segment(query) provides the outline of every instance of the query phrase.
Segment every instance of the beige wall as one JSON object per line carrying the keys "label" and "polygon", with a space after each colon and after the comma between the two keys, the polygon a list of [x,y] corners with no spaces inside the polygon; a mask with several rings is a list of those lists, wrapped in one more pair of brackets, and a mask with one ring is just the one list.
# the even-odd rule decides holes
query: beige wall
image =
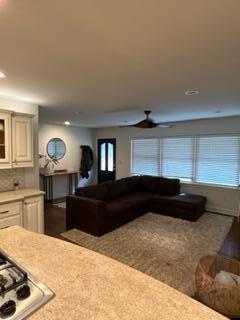
{"label": "beige wall", "polygon": [[[13,188],[13,181],[16,175],[22,186],[27,187],[39,188],[39,181],[38,158],[38,107],[36,104],[26,103],[8,98],[0,96],[0,109],[10,110],[23,113],[30,114],[34,115],[34,127],[33,125],[34,133],[34,168],[16,169],[10,169],[6,171],[4,170],[0,170],[0,179],[4,186],[1,190],[2,191]],[[6,181],[6,176],[8,178]]]}
{"label": "beige wall", "polygon": [[[131,138],[138,137],[153,137],[195,135],[208,134],[219,134],[236,133],[240,134],[240,117],[231,117],[225,118],[181,122],[176,124],[171,128],[164,129],[158,128],[152,129],[124,128],[110,128],[96,129],[95,134],[96,139],[103,138],[116,138],[117,142],[116,167],[117,173],[117,178],[129,176],[131,171],[131,161],[130,157],[131,151]],[[204,185],[198,185],[182,184],[182,190],[188,192],[206,195],[208,199],[208,203],[207,207],[209,210],[228,214],[237,215],[240,191],[227,188],[203,186]]]}
{"label": "beige wall", "polygon": [[[39,125],[39,153],[47,155],[46,147],[49,140],[56,137],[60,138],[65,142],[66,146],[66,153],[63,159],[61,159],[55,169],[79,170],[80,166],[81,153],[80,148],[81,145],[90,145],[93,150],[94,144],[94,133],[93,129],[83,128],[70,126],[60,125],[53,125],[41,123]],[[64,197],[68,190],[68,182],[66,177],[55,177],[54,180],[54,198]],[[93,175],[95,170],[92,170],[89,179],[81,179],[80,184],[81,186],[92,183],[94,178]]]}

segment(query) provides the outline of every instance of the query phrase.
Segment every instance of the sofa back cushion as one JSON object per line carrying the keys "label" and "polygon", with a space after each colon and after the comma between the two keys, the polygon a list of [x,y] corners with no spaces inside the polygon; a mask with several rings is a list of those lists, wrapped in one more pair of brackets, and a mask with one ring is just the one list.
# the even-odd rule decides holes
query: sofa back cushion
{"label": "sofa back cushion", "polygon": [[180,180],[178,179],[170,179],[162,177],[160,177],[158,181],[158,187],[157,185],[156,193],[158,193],[164,195],[168,195],[170,196],[179,194],[180,190]]}
{"label": "sofa back cushion", "polygon": [[127,190],[129,193],[139,191],[141,187],[141,177],[139,176],[134,176],[125,178],[124,179],[127,185]]}
{"label": "sofa back cushion", "polygon": [[142,176],[141,177],[141,188],[143,191],[154,192],[156,191],[158,184],[158,180],[159,178],[157,177],[145,175],[144,175]]}
{"label": "sofa back cushion", "polygon": [[108,190],[107,192],[107,187],[103,184],[99,184],[97,185],[93,185],[85,187],[81,187],[76,189],[75,194],[79,196],[90,198],[98,200],[104,200],[107,198]]}
{"label": "sofa back cushion", "polygon": [[121,179],[119,180],[106,182],[102,185],[105,185],[107,189],[108,193],[108,199],[112,199],[120,196],[127,193],[127,183],[123,180],[125,179]]}

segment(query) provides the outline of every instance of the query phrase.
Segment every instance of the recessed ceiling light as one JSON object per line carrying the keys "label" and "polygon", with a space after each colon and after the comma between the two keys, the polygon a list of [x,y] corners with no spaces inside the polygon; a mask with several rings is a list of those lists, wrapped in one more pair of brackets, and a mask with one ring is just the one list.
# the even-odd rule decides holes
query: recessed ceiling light
{"label": "recessed ceiling light", "polygon": [[0,79],[2,79],[6,78],[6,74],[4,72],[0,71]]}
{"label": "recessed ceiling light", "polygon": [[185,95],[189,96],[196,95],[200,93],[198,90],[187,90],[189,91],[185,91]]}
{"label": "recessed ceiling light", "polygon": [[64,124],[66,125],[70,125],[71,124],[70,121],[65,121]]}

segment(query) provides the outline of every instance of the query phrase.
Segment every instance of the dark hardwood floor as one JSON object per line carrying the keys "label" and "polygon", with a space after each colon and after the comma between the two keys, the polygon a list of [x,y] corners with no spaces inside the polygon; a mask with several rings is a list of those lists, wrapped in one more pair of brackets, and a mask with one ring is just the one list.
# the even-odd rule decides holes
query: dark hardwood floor
{"label": "dark hardwood floor", "polygon": [[[66,230],[66,210],[58,207],[52,204],[45,204],[45,234],[57,238],[61,238],[60,234]],[[240,224],[237,220],[237,218],[235,218],[230,230],[220,249],[219,254],[229,256],[234,258],[240,260]]]}
{"label": "dark hardwood floor", "polygon": [[238,260],[240,260],[240,223],[239,223],[237,218],[234,218],[234,221],[228,234],[225,240],[222,245],[221,250],[220,248],[219,254],[229,256],[234,258]]}
{"label": "dark hardwood floor", "polygon": [[66,231],[66,211],[64,208],[60,208],[52,204],[45,204],[45,234],[54,237],[59,238],[61,233],[65,231]]}

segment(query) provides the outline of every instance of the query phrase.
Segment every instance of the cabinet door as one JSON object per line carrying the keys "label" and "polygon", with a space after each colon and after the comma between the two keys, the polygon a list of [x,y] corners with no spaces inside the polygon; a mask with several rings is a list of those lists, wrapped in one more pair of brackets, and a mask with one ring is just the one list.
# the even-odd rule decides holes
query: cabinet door
{"label": "cabinet door", "polygon": [[4,169],[6,168],[10,168],[12,164],[11,161],[11,114],[9,113],[2,113],[4,112],[0,113],[0,168]]}
{"label": "cabinet door", "polygon": [[44,233],[44,217],[43,200],[43,196],[36,196],[38,197],[33,197],[25,199],[24,202],[24,207],[23,222],[24,228],[31,231],[40,233]]}
{"label": "cabinet door", "polygon": [[15,115],[12,119],[13,151],[13,167],[29,167],[33,166],[33,130],[32,119],[31,117],[27,117]]}

